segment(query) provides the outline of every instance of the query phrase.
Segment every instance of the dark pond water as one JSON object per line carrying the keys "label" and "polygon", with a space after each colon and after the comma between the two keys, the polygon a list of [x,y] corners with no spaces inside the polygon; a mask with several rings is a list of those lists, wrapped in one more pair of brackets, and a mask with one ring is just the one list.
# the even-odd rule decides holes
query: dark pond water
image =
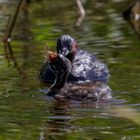
{"label": "dark pond water", "polygon": [[[83,0],[83,4],[86,10],[86,15],[80,27],[74,27],[78,19],[76,3],[74,0],[38,0],[34,0],[20,11],[16,24],[12,33],[12,40],[11,44],[13,49],[14,55],[22,72],[20,74],[18,69],[13,66],[13,62],[11,60],[9,66],[6,58],[5,60],[5,54],[2,41],[0,44],[0,140],[60,140],[74,140],[72,139],[81,140],[140,140],[140,119],[140,95],[140,43],[139,39],[127,22],[122,17],[122,11],[130,4],[130,0],[104,0],[100,1],[96,0]],[[67,33],[74,37],[78,42],[79,47],[94,53],[99,58],[108,65],[111,75],[109,83],[110,86],[114,92],[113,99],[110,103],[104,102],[103,103],[97,102],[93,103],[68,101],[57,101],[52,98],[47,98],[40,90],[46,88],[41,85],[38,79],[39,70],[44,60],[41,50],[43,50],[46,40],[51,50],[55,50],[56,41],[59,35]],[[9,16],[13,16],[17,4],[17,0],[0,0],[0,38],[2,39],[7,23]],[[127,114],[125,112],[125,107],[135,110]],[[123,113],[121,117],[117,117],[117,112]],[[134,116],[137,112],[137,117],[133,116],[131,120],[130,114]],[[124,107],[124,111],[118,111]],[[134,120],[136,117],[137,121]]]}

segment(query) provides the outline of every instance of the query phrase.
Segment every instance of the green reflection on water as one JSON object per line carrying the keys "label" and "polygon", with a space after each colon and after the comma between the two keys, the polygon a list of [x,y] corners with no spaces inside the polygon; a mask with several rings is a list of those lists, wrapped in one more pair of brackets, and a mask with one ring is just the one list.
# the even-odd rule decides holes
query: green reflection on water
{"label": "green reflection on water", "polygon": [[[9,68],[5,56],[2,41],[0,44],[0,106],[0,139],[5,140],[18,140],[27,139],[31,140],[38,139],[65,139],[97,139],[95,140],[110,139],[116,140],[121,139],[140,139],[139,133],[140,127],[131,120],[112,116],[109,112],[111,107],[115,104],[124,104],[132,106],[139,112],[140,74],[139,75],[140,67],[140,43],[138,38],[134,33],[126,22],[122,19],[121,14],[125,6],[129,5],[129,1],[115,1],[111,0],[102,2],[90,0],[83,2],[87,13],[80,27],[76,29],[75,25],[78,16],[77,14],[75,1],[57,0],[45,1],[46,0],[38,1],[37,0],[28,5],[27,10],[21,10],[12,35],[12,45],[15,57],[23,73],[19,74],[17,68],[13,67],[13,63],[11,61]],[[119,100],[113,103],[94,103],[90,104],[67,102],[62,103],[51,99],[47,99],[45,95],[40,92],[41,87],[38,78],[39,71],[44,59],[41,52],[43,49],[46,40],[51,50],[55,50],[56,42],[58,36],[65,33],[71,34],[78,42],[79,47],[94,53],[103,61],[107,64],[110,70],[111,76],[109,83],[115,93],[113,97]],[[4,3],[0,1],[0,17],[1,21],[0,26],[0,38],[2,38],[8,18],[8,14],[14,14],[16,4],[15,0],[4,2]]]}

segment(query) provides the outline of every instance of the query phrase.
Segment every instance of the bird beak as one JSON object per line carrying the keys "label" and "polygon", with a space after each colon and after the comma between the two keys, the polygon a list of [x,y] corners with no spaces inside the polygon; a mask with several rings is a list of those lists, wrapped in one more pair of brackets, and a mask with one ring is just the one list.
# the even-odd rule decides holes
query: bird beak
{"label": "bird beak", "polygon": [[63,50],[60,50],[60,52],[58,52],[64,56],[67,56],[68,54],[73,53],[75,54],[77,50],[77,43],[75,42],[74,41],[71,47],[71,49],[66,48],[68,47],[63,46]]}
{"label": "bird beak", "polygon": [[64,56],[67,56],[70,52],[67,48],[63,48],[62,52],[60,53]]}
{"label": "bird beak", "polygon": [[50,62],[52,62],[56,61],[58,54],[54,52],[48,51],[48,53],[47,57]]}

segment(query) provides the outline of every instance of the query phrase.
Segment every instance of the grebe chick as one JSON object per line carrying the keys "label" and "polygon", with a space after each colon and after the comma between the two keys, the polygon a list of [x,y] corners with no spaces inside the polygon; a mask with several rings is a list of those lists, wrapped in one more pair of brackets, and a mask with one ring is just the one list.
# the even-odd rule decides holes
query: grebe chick
{"label": "grebe chick", "polygon": [[[110,76],[109,71],[106,65],[97,59],[93,54],[83,50],[77,48],[77,44],[75,40],[71,36],[67,35],[63,35],[59,37],[57,41],[57,47],[56,47],[58,55],[59,54],[61,54],[67,58],[72,62],[72,66],[71,71],[68,78],[68,82],[74,82],[76,83],[81,82],[85,82],[89,81],[91,82],[100,81],[107,82]],[[54,72],[49,68],[48,63],[49,62],[45,62],[42,67],[41,69],[39,78],[41,82],[43,82],[52,83],[54,80],[55,79]]]}
{"label": "grebe chick", "polygon": [[112,97],[111,94],[111,90],[109,86],[105,83],[101,81],[94,82],[78,83],[67,83],[67,79],[71,71],[72,65],[70,60],[63,56],[63,55],[51,52],[48,52],[48,62],[50,67],[55,74],[55,80],[51,87],[48,90],[47,94],[50,96],[68,98],[66,99],[81,100],[91,99],[94,100],[108,100]]}

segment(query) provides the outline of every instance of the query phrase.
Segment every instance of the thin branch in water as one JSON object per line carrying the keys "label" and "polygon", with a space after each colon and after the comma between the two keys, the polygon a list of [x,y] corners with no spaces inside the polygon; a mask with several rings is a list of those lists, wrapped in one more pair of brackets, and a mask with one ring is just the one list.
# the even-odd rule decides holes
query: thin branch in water
{"label": "thin branch in water", "polygon": [[5,57],[6,58],[8,62],[8,67],[10,64],[10,60],[9,51],[6,43],[4,43],[4,45]]}
{"label": "thin branch in water", "polygon": [[78,28],[80,26],[86,14],[85,10],[81,1],[82,0],[76,0],[77,5],[80,13],[80,15],[77,20],[76,25]]}
{"label": "thin branch in water", "polygon": [[4,35],[3,39],[5,54],[6,58],[8,61],[8,66],[10,62],[10,57],[13,61],[15,66],[15,62],[13,52],[10,44],[11,40],[11,36],[13,29],[14,28],[17,17],[18,16],[21,5],[24,0],[20,0],[17,6],[17,8],[13,17],[12,21],[10,23],[10,19],[11,19],[9,16],[7,27],[7,29]]}
{"label": "thin branch in water", "polygon": [[6,48],[6,53],[8,53],[8,67],[10,64],[10,59],[13,61],[14,65],[14,67],[16,67],[18,71],[19,75],[23,76],[21,75],[23,75],[23,71],[22,70],[19,66],[16,59],[15,59],[14,55],[10,42],[8,42],[4,44],[5,50]]}
{"label": "thin branch in water", "polygon": [[13,61],[14,65],[17,69],[20,75],[22,74],[22,71],[18,65],[18,64],[14,56],[14,54],[10,43],[11,41],[11,35],[17,19],[21,6],[24,1],[25,0],[20,0],[17,6],[17,8],[13,17],[10,23],[10,19],[9,17],[8,22],[7,29],[4,35],[3,40],[4,45],[5,55],[8,61],[8,66],[10,63],[10,59]]}
{"label": "thin branch in water", "polygon": [[[5,58],[6,58],[8,62],[8,67],[10,64],[10,60],[9,51],[7,45],[6,41],[5,43],[4,41],[4,46]],[[9,15],[8,20],[6,27],[7,29],[8,27],[8,26],[10,23],[10,19],[11,19]]]}
{"label": "thin branch in water", "polygon": [[14,27],[16,22],[17,17],[19,13],[20,8],[22,4],[22,2],[25,0],[20,0],[17,6],[17,8],[14,15],[12,20],[8,28],[7,29],[7,30],[4,36],[3,40],[4,44],[6,42],[10,42],[11,39],[10,38]]}

